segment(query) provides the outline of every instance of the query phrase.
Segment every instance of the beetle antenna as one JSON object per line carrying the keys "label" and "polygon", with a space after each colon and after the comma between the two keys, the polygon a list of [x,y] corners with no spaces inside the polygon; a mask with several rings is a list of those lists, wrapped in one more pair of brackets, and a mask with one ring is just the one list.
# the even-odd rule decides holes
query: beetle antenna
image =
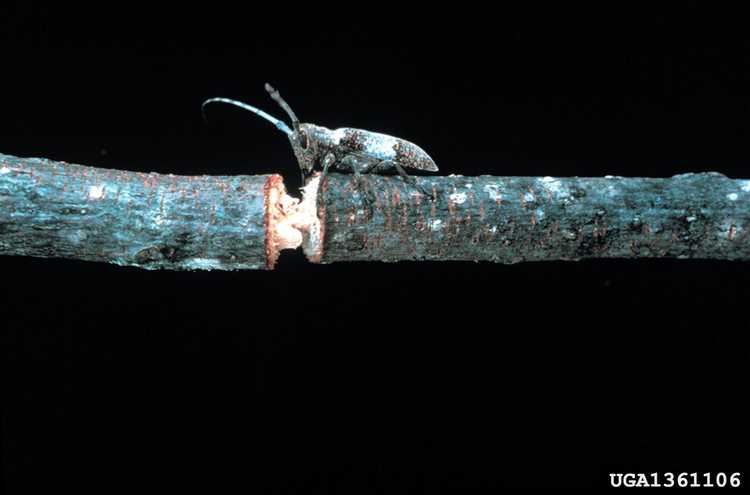
{"label": "beetle antenna", "polygon": [[201,108],[204,120],[206,120],[205,106],[210,103],[224,103],[233,105],[252,112],[275,125],[280,130],[288,135],[293,134],[293,131],[282,121],[272,116],[261,110],[242,102],[230,99],[217,97],[208,99],[203,102]]}
{"label": "beetle antenna", "polygon": [[299,131],[299,121],[289,105],[284,101],[279,92],[270,85],[271,84],[266,83],[265,86],[266,91],[270,94],[271,98],[279,104],[282,108],[289,116],[291,120],[293,127],[295,131]]}

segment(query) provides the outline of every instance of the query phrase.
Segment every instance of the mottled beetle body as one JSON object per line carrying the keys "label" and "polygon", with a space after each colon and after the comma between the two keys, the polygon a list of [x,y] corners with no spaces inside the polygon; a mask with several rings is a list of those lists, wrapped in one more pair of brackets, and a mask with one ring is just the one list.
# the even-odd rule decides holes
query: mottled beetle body
{"label": "mottled beetle body", "polygon": [[364,173],[364,170],[377,173],[395,170],[395,163],[405,168],[434,172],[438,170],[436,164],[422,148],[405,140],[384,134],[352,128],[341,128],[333,130],[313,124],[300,124],[299,132],[303,134],[302,141],[307,137],[308,147],[295,146],[295,153],[301,168],[308,174],[313,170],[317,162],[322,168],[325,157],[333,154],[335,161],[330,164],[343,171]]}
{"label": "mottled beetle body", "polygon": [[[266,89],[274,100],[285,110],[292,122],[291,130],[285,123],[254,107],[238,101],[221,98],[212,98],[202,103],[220,102],[232,104],[253,112],[272,123],[279,129],[287,134],[304,179],[312,173],[316,165],[321,166],[324,178],[330,167],[353,173],[359,181],[362,174],[387,172],[394,170],[406,180],[416,186],[416,181],[405,172],[404,168],[434,172],[439,170],[436,164],[422,148],[408,141],[384,134],[350,128],[341,128],[333,130],[310,123],[300,123],[296,116],[289,106],[271,86],[266,84]],[[427,194],[421,187],[417,185],[422,192]]]}

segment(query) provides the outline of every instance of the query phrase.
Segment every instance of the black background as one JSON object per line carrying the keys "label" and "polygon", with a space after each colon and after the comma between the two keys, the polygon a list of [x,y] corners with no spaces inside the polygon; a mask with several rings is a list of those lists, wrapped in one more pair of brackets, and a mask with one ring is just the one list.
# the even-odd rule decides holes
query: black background
{"label": "black background", "polygon": [[[746,467],[749,264],[740,262],[665,260],[607,260],[496,265],[485,263],[307,264],[300,253],[283,253],[275,272],[154,272],[77,261],[0,257],[0,302],[4,354],[2,424],[3,480],[12,492],[54,487],[182,490],[190,487],[270,493],[311,489],[343,493],[435,492],[447,488],[556,485],[607,486],[609,472],[733,472]],[[0,152],[120,169],[183,174],[247,174],[281,172],[292,192],[300,183],[287,139],[264,121],[230,107],[211,107],[208,125],[201,120],[199,104],[211,95],[238,98],[280,115],[262,88],[266,80],[276,85],[303,120],[331,127],[358,127],[404,137],[426,148],[446,175],[665,176],[709,170],[750,178],[750,40],[744,16],[688,4],[673,9],[630,11],[614,8],[518,12],[429,7],[408,14],[406,5],[352,4],[323,12],[291,5],[272,11],[247,2],[243,8],[207,4],[158,12],[153,7],[43,8],[28,5],[6,11],[0,19]]]}

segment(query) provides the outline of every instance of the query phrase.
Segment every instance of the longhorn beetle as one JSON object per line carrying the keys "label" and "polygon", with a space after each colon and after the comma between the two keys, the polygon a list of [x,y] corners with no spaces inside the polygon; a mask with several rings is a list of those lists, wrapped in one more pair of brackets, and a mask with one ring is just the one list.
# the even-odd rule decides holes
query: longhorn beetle
{"label": "longhorn beetle", "polygon": [[217,102],[231,104],[252,112],[275,125],[278,129],[287,134],[301,171],[303,182],[312,172],[315,165],[319,164],[322,168],[321,180],[326,177],[330,167],[334,166],[339,170],[352,172],[360,186],[363,174],[384,172],[395,169],[404,180],[418,188],[423,194],[430,196],[414,179],[405,172],[404,168],[428,171],[438,171],[438,167],[426,152],[413,143],[387,135],[353,128],[341,128],[334,130],[308,123],[300,123],[292,109],[275,89],[266,83],[265,88],[271,97],[287,114],[291,120],[291,129],[282,121],[273,117],[265,112],[242,102],[225,98],[210,98],[201,105],[205,115],[206,104]]}

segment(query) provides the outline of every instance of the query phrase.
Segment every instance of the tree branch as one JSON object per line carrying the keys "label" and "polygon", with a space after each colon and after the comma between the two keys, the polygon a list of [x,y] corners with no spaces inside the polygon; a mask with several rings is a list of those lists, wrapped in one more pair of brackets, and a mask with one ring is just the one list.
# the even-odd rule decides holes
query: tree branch
{"label": "tree branch", "polygon": [[102,169],[32,158],[24,159],[0,154],[0,254],[65,258],[114,263],[150,269],[248,269],[271,268],[275,260],[274,250],[266,242],[269,217],[267,205],[270,190],[283,188],[281,176],[275,175],[247,176],[205,176],[193,177],[140,173]]}
{"label": "tree branch", "polygon": [[367,176],[362,188],[355,188],[352,175],[330,174],[318,190],[319,175],[309,181],[303,201],[287,196],[280,175],[191,177],[106,170],[39,159],[23,159],[0,154],[0,254],[81,259],[156,269],[273,269],[279,250],[302,246],[310,261],[324,263],[340,261],[463,260],[509,263],[537,260],[575,260],[587,258],[681,258],[750,259],[750,181],[730,179],[718,173],[685,174],[666,179],[609,177],[599,178],[505,177],[421,177],[417,180],[433,197],[427,197],[399,177]]}
{"label": "tree branch", "polygon": [[733,180],[714,172],[680,175],[670,178],[626,178],[622,177],[584,178],[457,176],[420,178],[419,183],[437,199],[427,198],[398,178],[368,176],[369,194],[375,197],[375,206],[369,210],[363,200],[365,196],[354,189],[351,176],[332,175],[323,188],[319,209],[324,237],[321,251],[309,253],[316,262],[328,263],[337,261],[462,260],[514,263],[522,261],[575,260],[587,258],[708,258],[734,260],[750,258],[750,180]]}

